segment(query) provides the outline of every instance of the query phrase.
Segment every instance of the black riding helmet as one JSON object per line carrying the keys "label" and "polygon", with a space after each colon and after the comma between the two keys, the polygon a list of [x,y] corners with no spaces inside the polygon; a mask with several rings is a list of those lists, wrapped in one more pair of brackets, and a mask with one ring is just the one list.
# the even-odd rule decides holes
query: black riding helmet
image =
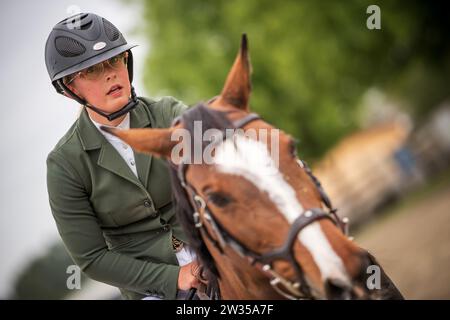
{"label": "black riding helmet", "polygon": [[45,59],[47,70],[53,85],[58,93],[62,94],[66,93],[83,105],[90,108],[110,121],[115,119],[128,112],[137,105],[137,98],[133,86],[131,85],[131,98],[127,104],[121,109],[111,114],[106,113],[96,107],[89,104],[69,89],[63,82],[63,78],[69,75],[77,72],[113,57],[128,50],[128,60],[127,67],[131,84],[133,77],[133,59],[131,49],[136,45],[129,45],[120,32],[114,25],[104,18],[92,13],[80,13],[63,20],[56,24],[48,37],[45,48]]}

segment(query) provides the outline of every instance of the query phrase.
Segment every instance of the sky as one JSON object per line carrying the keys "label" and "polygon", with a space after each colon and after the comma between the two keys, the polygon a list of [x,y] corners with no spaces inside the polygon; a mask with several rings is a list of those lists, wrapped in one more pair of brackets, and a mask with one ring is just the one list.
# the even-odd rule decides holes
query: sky
{"label": "sky", "polygon": [[76,13],[74,10],[97,13],[110,21],[122,32],[128,43],[140,44],[133,49],[134,65],[134,84],[138,95],[146,95],[142,82],[143,75],[141,72],[146,51],[151,47],[132,32],[139,19],[139,7],[118,1],[93,0],[52,0],[36,1],[16,0],[2,3],[0,13],[0,37],[1,41],[0,78],[0,91],[3,102],[0,108],[3,114],[0,118],[1,141],[0,190],[0,299],[8,297],[17,275],[30,260],[44,254],[59,237],[49,208],[46,184],[46,159],[48,154],[76,119],[80,107],[77,103],[56,93],[51,83],[45,66],[44,53],[45,42],[53,26],[62,19]]}

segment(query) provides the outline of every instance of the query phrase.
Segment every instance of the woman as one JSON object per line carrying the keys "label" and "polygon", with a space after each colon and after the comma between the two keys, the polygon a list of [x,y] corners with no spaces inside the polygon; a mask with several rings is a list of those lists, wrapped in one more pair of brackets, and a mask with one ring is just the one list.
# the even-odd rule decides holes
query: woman
{"label": "woman", "polygon": [[192,252],[185,244],[186,238],[174,214],[168,169],[163,160],[147,155],[135,153],[128,145],[98,128],[102,125],[124,128],[169,127],[173,119],[186,109],[185,105],[171,97],[166,97],[159,100],[137,97],[131,84],[133,75],[131,46],[127,43],[116,27],[104,18],[91,13],[82,13],[59,22],[52,30],[47,40],[45,51],[46,66],[52,82],[57,92],[75,100],[84,106],[79,117],[50,153],[47,160],[47,181],[50,205],[58,230],[67,249],[76,264],[91,278],[120,288],[124,299],[170,299],[181,298],[187,290],[199,284],[193,270],[199,269]]}

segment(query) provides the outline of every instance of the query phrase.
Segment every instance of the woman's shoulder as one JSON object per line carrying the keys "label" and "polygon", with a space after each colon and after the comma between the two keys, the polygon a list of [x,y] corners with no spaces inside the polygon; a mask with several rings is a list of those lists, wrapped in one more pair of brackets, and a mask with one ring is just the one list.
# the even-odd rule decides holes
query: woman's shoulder
{"label": "woman's shoulder", "polygon": [[77,119],[72,125],[66,133],[62,136],[48,155],[49,158],[57,154],[64,157],[64,158],[69,157],[74,155],[74,153],[78,153],[82,151],[82,146],[79,138],[77,133],[78,127],[78,123],[79,119]]}
{"label": "woman's shoulder", "polygon": [[180,100],[179,100],[172,96],[164,96],[156,98],[157,97],[145,97],[141,96],[137,98],[146,103],[148,106],[159,107],[163,105],[171,105],[179,103],[181,103]]}
{"label": "woman's shoulder", "polygon": [[184,103],[177,99],[171,96],[164,96],[157,99],[155,98],[139,97],[140,100],[144,102],[144,103],[157,121],[157,122],[162,122],[163,127],[169,127],[174,119],[185,111],[188,107]]}

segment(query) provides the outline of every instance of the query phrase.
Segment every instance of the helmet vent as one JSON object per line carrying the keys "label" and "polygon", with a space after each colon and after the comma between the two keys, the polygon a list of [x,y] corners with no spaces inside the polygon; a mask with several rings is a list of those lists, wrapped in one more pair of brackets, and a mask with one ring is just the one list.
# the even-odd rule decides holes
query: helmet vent
{"label": "helmet vent", "polygon": [[88,22],[80,25],[80,29],[82,30],[85,30],[90,28],[92,24],[92,20]]}
{"label": "helmet vent", "polygon": [[108,20],[104,19],[103,18],[103,22],[105,30],[107,36],[110,41],[115,41],[120,38],[120,33],[118,29],[111,23]]}
{"label": "helmet vent", "polygon": [[63,36],[61,37],[57,37],[55,40],[55,47],[59,54],[65,57],[74,57],[78,56],[82,54],[86,51],[86,49],[83,44],[82,44],[76,40],[68,37]]}
{"label": "helmet vent", "polygon": [[89,15],[85,13],[82,14],[79,14],[68,18],[64,20],[63,20],[62,24],[71,26],[72,28],[84,30],[88,29],[91,25],[92,24],[92,20],[86,21],[86,19],[85,18]]}

